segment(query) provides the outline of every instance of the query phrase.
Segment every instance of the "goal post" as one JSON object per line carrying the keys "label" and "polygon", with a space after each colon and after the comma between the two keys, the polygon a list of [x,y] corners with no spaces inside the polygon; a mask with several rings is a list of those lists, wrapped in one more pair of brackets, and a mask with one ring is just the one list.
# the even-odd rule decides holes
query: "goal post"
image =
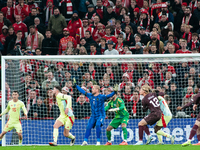
{"label": "goal post", "polygon": [[[71,95],[73,99],[73,103],[72,107],[76,118],[74,125],[71,132],[77,137],[76,144],[80,145],[83,141],[88,119],[91,113],[88,98],[80,94],[72,84],[72,79],[76,78],[78,85],[88,92],[91,92],[91,88],[96,84],[100,86],[101,90],[101,94],[107,94],[112,91],[115,84],[119,84],[118,96],[123,99],[130,115],[128,127],[128,143],[133,144],[138,141],[138,123],[147,113],[142,112],[141,102],[142,96],[138,95],[136,100],[136,96],[141,86],[147,84],[153,88],[160,90],[163,96],[167,96],[170,107],[173,112],[173,118],[168,127],[162,130],[176,136],[175,144],[182,144],[188,137],[196,116],[198,113],[191,110],[190,108],[183,111],[176,111],[176,107],[188,102],[195,93],[194,89],[200,80],[200,54],[156,54],[154,55],[92,55],[87,55],[35,56],[1,56],[1,90],[2,98],[1,102],[2,112],[6,108],[8,101],[12,99],[11,95],[13,90],[18,90],[20,95],[19,99],[23,101],[28,111],[28,120],[24,119],[23,113],[21,113],[22,123],[23,145],[45,145],[53,140],[53,125],[59,114],[55,99],[52,95],[52,87],[56,85],[60,85],[64,93]],[[6,134],[2,140],[2,146],[16,145],[18,141],[15,130]],[[101,144],[105,144],[106,140],[106,128],[113,117],[113,113],[106,113],[106,117],[104,125],[102,129]],[[112,140],[113,144],[119,144],[123,139],[121,127],[112,131]],[[58,144],[69,144],[69,140],[63,136],[63,126],[59,131]],[[96,132],[93,130],[88,142],[90,144],[96,144]],[[1,121],[2,132],[8,119],[8,115],[3,115]],[[158,141],[152,125],[150,131],[154,138],[153,145]],[[164,143],[169,144],[170,140],[164,137]],[[187,93],[190,87],[192,88],[192,93]],[[195,136],[194,142],[198,142]],[[173,87],[175,89],[173,94]],[[189,80],[194,83],[192,84]]]}

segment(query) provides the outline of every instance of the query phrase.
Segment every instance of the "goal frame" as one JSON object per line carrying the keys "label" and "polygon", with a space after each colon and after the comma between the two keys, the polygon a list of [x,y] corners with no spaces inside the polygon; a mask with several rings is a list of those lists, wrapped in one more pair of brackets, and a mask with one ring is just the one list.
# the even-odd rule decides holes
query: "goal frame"
{"label": "goal frame", "polygon": [[[195,57],[195,58],[199,58],[198,60],[200,61],[200,53],[197,53],[193,54],[160,54],[136,55],[69,55],[59,55],[41,56],[2,56],[1,59],[1,80],[2,86],[1,84],[2,92],[2,102],[1,107],[2,105],[2,111],[6,110],[5,109],[6,101],[5,96],[6,92],[5,87],[5,66],[6,60],[22,60],[29,59],[54,60],[59,60],[59,61],[63,59],[66,61],[67,60],[75,60],[88,59],[99,60],[97,59],[106,60],[102,62],[109,62],[110,59],[143,59],[147,58],[151,59],[156,58],[162,59],[167,58],[181,58],[185,59]],[[3,115],[1,119],[2,127],[2,132],[5,126],[5,115]],[[6,136],[4,136],[4,138],[2,140],[2,146],[7,146],[6,143]],[[135,61],[133,60],[132,60],[133,62]]]}

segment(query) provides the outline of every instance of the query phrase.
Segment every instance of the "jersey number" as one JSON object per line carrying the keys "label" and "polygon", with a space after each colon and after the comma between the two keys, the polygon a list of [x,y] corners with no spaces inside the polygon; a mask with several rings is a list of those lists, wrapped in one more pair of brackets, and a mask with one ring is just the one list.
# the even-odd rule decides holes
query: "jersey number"
{"label": "jersey number", "polygon": [[159,107],[160,105],[158,99],[156,97],[152,100],[150,100],[150,103],[155,107]]}
{"label": "jersey number", "polygon": [[16,108],[12,108],[13,112],[16,112]]}

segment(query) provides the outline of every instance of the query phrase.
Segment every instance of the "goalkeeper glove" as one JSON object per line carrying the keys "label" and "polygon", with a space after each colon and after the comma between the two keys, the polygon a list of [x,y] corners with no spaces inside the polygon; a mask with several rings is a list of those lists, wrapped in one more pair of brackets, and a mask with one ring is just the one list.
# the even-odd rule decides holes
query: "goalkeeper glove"
{"label": "goalkeeper glove", "polygon": [[73,78],[73,85],[76,86],[77,82],[76,84],[76,80],[77,79]]}
{"label": "goalkeeper glove", "polygon": [[118,90],[118,86],[119,88],[118,84],[115,84],[114,88],[113,88],[116,93]]}
{"label": "goalkeeper glove", "polygon": [[107,110],[111,112],[117,111],[120,109],[118,108],[114,108],[112,109]]}

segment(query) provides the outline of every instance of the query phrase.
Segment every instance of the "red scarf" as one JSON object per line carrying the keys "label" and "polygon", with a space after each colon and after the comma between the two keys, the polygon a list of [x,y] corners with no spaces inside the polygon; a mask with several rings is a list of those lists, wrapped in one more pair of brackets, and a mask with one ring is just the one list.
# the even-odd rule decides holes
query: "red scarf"
{"label": "red scarf", "polygon": [[97,51],[96,50],[93,54],[91,51],[90,55],[96,55]]}
{"label": "red scarf", "polygon": [[110,6],[110,2],[109,4],[108,0],[102,0],[103,6],[107,7]]}
{"label": "red scarf", "polygon": [[31,34],[28,35],[27,40],[27,46],[33,47],[32,48],[32,50],[35,50],[38,46],[38,31],[36,31],[34,37],[34,39],[31,38],[33,38]]}
{"label": "red scarf", "polygon": [[[159,20],[160,20],[162,16],[162,12],[161,11],[158,15]],[[166,12],[167,20],[168,22],[169,15],[169,11]]]}
{"label": "red scarf", "polygon": [[114,33],[115,36],[119,35],[121,33],[121,29],[119,29],[119,30],[115,28]]}
{"label": "red scarf", "polygon": [[[189,31],[187,39],[187,43],[189,43],[192,39],[192,33],[190,32]],[[186,33],[184,33],[182,38],[186,38]]]}
{"label": "red scarf", "polygon": [[93,69],[92,76],[93,81],[95,79],[95,75],[96,71],[94,70]]}
{"label": "red scarf", "polygon": [[192,40],[191,50],[193,50],[193,48],[196,48],[196,44],[198,41],[197,40],[195,41]]}
{"label": "red scarf", "polygon": [[120,89],[122,89],[126,84],[124,81],[120,84]]}
{"label": "red scarf", "polygon": [[123,52],[123,43],[120,44],[122,45],[118,45],[118,42],[115,47],[115,49],[119,51],[119,52]]}
{"label": "red scarf", "polygon": [[123,92],[123,96],[126,101],[128,102],[132,101],[130,99],[133,95],[134,94],[127,95],[124,93]]}
{"label": "red scarf", "polygon": [[73,12],[73,9],[71,0],[62,0],[59,5],[61,5],[64,1],[66,4],[66,6],[67,14],[71,14],[72,16]]}
{"label": "red scarf", "polygon": [[127,34],[125,34],[126,38],[125,36],[126,41],[130,41],[131,32],[130,34],[129,32],[128,36],[127,38]]}
{"label": "red scarf", "polygon": [[153,14],[153,10],[155,9],[159,9],[167,6],[166,2],[162,2],[164,3],[156,3],[151,6],[151,17]]}
{"label": "red scarf", "polygon": [[114,74],[112,72],[110,75],[110,79],[114,80]]}
{"label": "red scarf", "polygon": [[192,0],[189,4],[189,6],[192,10],[193,13],[194,9],[198,8],[197,7],[197,0],[195,0],[195,3],[193,5]]}
{"label": "red scarf", "polygon": [[139,100],[139,97],[137,101],[133,100],[133,104],[132,111],[133,109],[133,114],[136,114],[137,111],[136,106]]}
{"label": "red scarf", "polygon": [[[186,24],[185,19],[186,16],[184,16],[182,20],[182,24]],[[187,25],[189,25],[189,22],[191,18],[192,14],[190,13]]]}
{"label": "red scarf", "polygon": [[[148,33],[150,30],[150,18],[148,14],[147,13],[148,20],[146,30]],[[143,26],[143,18],[140,23],[140,26]]]}
{"label": "red scarf", "polygon": [[193,94],[193,92],[190,94],[186,94],[186,98],[190,98]]}

